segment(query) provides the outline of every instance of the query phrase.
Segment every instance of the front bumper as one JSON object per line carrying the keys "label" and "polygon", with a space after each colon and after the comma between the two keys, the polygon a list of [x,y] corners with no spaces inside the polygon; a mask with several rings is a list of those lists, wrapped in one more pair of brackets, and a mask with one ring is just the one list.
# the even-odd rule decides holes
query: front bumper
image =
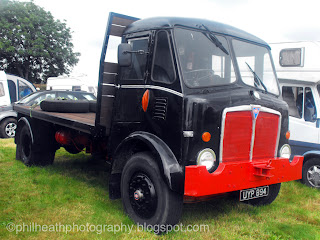
{"label": "front bumper", "polygon": [[207,171],[205,166],[192,165],[185,168],[185,179],[184,196],[199,197],[207,196],[229,192],[245,189],[268,185],[300,179],[302,178],[302,174],[303,156],[295,156],[291,164],[287,158],[276,158],[268,159],[252,162],[246,162],[220,163],[215,172],[211,173]]}

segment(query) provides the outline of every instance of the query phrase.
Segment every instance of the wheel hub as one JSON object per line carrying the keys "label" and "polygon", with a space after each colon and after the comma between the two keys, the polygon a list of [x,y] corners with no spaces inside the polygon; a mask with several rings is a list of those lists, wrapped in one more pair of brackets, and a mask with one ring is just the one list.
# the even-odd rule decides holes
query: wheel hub
{"label": "wheel hub", "polygon": [[144,196],[141,190],[139,189],[140,190],[136,190],[134,193],[134,199],[137,201],[141,200],[141,198],[142,200]]}
{"label": "wheel hub", "polygon": [[153,182],[151,180],[146,174],[139,172],[139,173],[134,174],[129,183],[129,196],[131,205],[136,214],[145,219],[151,218],[154,214],[156,210],[157,206],[157,196]]}
{"label": "wheel hub", "polygon": [[310,167],[307,173],[307,178],[309,182],[313,187],[320,188],[320,166],[316,165],[315,165],[311,167]]}
{"label": "wheel hub", "polygon": [[12,123],[8,123],[5,127],[5,132],[8,137],[14,137],[15,135],[15,131],[17,127],[17,126],[16,124],[11,122]]}

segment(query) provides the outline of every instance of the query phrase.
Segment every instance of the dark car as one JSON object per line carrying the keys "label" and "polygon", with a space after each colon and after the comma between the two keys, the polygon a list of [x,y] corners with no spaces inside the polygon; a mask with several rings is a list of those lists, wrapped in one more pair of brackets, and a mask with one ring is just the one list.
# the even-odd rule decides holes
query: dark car
{"label": "dark car", "polygon": [[20,104],[30,106],[37,104],[40,104],[41,101],[46,100],[62,99],[71,100],[96,100],[96,98],[93,93],[78,91],[38,91],[38,92],[31,94],[17,102],[16,104]]}
{"label": "dark car", "polygon": [[[78,91],[37,91],[19,100],[16,104],[29,106],[38,105],[41,101],[46,100],[53,99],[80,100],[90,100],[88,101],[97,100],[93,93]],[[0,138],[11,138],[15,136],[15,130],[17,126],[16,118],[17,114],[13,109],[11,105],[4,108],[0,108]]]}

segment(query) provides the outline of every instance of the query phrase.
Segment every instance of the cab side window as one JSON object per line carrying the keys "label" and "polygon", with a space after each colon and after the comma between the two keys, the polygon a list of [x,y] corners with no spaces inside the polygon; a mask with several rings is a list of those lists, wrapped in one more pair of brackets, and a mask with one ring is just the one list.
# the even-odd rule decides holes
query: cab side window
{"label": "cab side window", "polygon": [[286,101],[289,107],[289,116],[300,118],[302,117],[303,105],[303,97],[302,99],[303,93],[303,88],[299,87],[282,86],[282,97],[284,101]]}
{"label": "cab side window", "polygon": [[167,84],[173,83],[175,80],[175,74],[172,54],[169,37],[167,32],[165,31],[159,31],[156,36],[155,52],[153,61],[152,74],[152,80],[156,82],[159,82]]}
{"label": "cab side window", "polygon": [[13,103],[17,101],[18,100],[17,98],[16,85],[14,81],[10,80],[8,80],[8,86],[9,90],[10,98],[11,103]]}
{"label": "cab side window", "polygon": [[317,118],[317,114],[316,110],[315,103],[312,93],[311,88],[309,87],[304,88],[300,87],[282,86],[282,97],[284,101],[286,101],[289,107],[289,116],[295,117],[298,118],[302,118],[306,121],[309,122],[315,122]]}
{"label": "cab side window", "polygon": [[305,89],[304,109],[304,115],[305,121],[314,122],[315,122],[317,118],[317,114],[316,110],[315,103],[312,92],[311,88],[307,87]]}
{"label": "cab side window", "polygon": [[129,80],[132,79],[139,80],[143,80],[146,69],[147,56],[148,48],[148,37],[143,37],[145,38],[133,39],[129,39],[128,42],[132,47],[132,51],[138,51],[143,49],[144,53],[132,53],[132,63],[130,67],[123,67],[122,71],[121,72],[121,79]]}
{"label": "cab side window", "polygon": [[25,83],[24,82],[19,80],[18,82],[19,90],[19,99],[20,99],[30,94],[31,92],[32,94],[32,89]]}

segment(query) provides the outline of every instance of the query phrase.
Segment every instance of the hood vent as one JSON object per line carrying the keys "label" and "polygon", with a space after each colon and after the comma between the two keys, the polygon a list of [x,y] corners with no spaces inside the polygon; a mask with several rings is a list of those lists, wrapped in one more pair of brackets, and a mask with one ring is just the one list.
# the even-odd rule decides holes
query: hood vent
{"label": "hood vent", "polygon": [[161,120],[165,120],[166,118],[167,107],[168,99],[166,98],[155,98],[154,109],[153,114],[153,118],[156,119]]}

